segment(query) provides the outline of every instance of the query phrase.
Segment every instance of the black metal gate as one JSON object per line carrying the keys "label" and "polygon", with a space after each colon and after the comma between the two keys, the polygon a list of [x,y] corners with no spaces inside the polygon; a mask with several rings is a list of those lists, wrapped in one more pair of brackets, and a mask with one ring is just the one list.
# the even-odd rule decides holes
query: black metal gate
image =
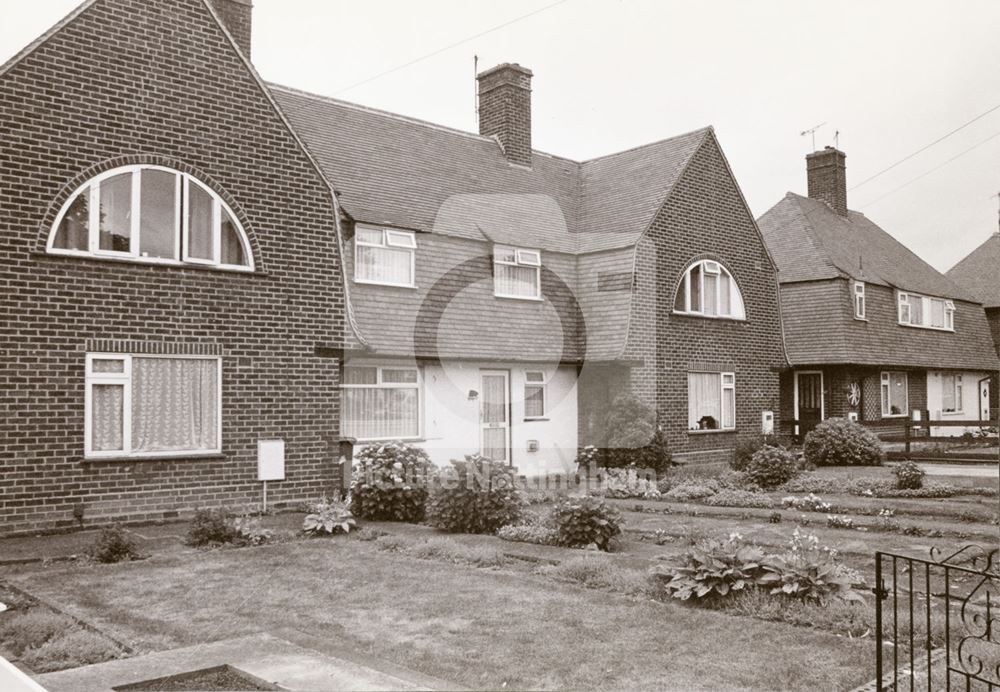
{"label": "black metal gate", "polygon": [[948,555],[934,547],[928,560],[881,552],[876,552],[876,665],[878,690],[1000,690],[1000,567],[997,563],[999,549],[968,545]]}

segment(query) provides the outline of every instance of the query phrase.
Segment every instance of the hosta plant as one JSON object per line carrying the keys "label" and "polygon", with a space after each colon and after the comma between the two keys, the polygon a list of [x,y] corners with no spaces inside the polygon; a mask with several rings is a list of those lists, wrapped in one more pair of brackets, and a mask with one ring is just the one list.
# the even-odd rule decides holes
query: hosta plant
{"label": "hosta plant", "polygon": [[302,531],[310,535],[329,535],[337,533],[348,533],[357,526],[349,507],[342,503],[329,500],[325,497],[312,505],[310,513],[304,518]]}
{"label": "hosta plant", "polygon": [[434,467],[424,450],[400,443],[390,443],[379,445],[368,445],[357,454],[352,476],[350,509],[354,516],[366,519],[417,523],[424,519],[429,486],[434,477]]}
{"label": "hosta plant", "polygon": [[609,550],[612,539],[621,533],[621,516],[617,509],[594,497],[569,497],[559,503],[552,509],[551,524],[557,530],[559,544],[570,547],[593,547],[605,551]]}
{"label": "hosta plant", "polygon": [[754,587],[763,574],[763,562],[766,556],[763,550],[756,545],[743,543],[740,536],[733,534],[726,540],[710,539],[697,544],[683,556],[681,564],[676,566],[662,565],[654,568],[654,577],[661,581],[667,593],[674,598],[685,600],[693,598],[711,600],[725,597],[734,592]]}

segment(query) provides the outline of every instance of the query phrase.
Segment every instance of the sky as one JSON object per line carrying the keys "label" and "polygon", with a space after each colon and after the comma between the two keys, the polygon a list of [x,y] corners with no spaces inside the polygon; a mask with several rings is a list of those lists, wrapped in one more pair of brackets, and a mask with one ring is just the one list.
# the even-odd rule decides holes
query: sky
{"label": "sky", "polygon": [[[815,148],[837,143],[847,154],[849,207],[862,212],[938,269],[946,270],[998,230],[1000,179],[1000,107],[1000,81],[999,3],[992,0],[878,0],[750,0],[507,0],[503,3],[474,0],[254,0],[253,62],[265,80],[475,132],[474,54],[481,70],[502,62],[517,62],[533,70],[533,145],[539,150],[579,160],[605,155],[712,124],[755,216],[760,216],[788,191],[806,194],[804,155],[813,150],[812,136],[799,134],[816,126]],[[0,0],[0,63],[8,59],[79,4],[76,0]],[[981,115],[975,122],[868,182],[869,178]]]}

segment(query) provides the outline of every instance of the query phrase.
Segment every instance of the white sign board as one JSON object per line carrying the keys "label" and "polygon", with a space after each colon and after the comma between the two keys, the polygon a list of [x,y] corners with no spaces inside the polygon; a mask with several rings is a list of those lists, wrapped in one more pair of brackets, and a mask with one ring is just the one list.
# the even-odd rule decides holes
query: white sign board
{"label": "white sign board", "polygon": [[267,481],[284,480],[285,476],[284,451],[284,440],[258,440],[258,481]]}

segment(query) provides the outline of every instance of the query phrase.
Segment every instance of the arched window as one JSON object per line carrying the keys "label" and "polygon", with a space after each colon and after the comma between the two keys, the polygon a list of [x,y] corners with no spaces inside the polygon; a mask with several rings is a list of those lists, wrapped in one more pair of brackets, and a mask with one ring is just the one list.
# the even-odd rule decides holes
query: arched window
{"label": "arched window", "polygon": [[739,289],[730,272],[718,262],[710,260],[702,260],[691,265],[686,271],[678,287],[675,299],[674,312],[716,318],[745,319],[744,303]]}
{"label": "arched window", "polygon": [[254,267],[252,253],[246,234],[233,212],[217,193],[189,174],[159,166],[134,165],[110,170],[90,180],[71,195],[58,214],[47,244],[48,253],[116,258],[149,263],[209,265],[231,270],[252,271]]}

